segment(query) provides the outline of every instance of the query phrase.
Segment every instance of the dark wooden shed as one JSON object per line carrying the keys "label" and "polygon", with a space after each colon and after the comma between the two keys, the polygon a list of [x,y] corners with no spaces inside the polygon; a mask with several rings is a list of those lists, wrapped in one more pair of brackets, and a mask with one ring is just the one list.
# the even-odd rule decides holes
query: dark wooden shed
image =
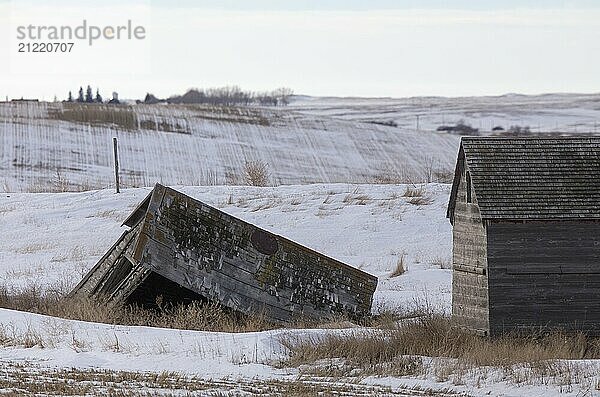
{"label": "dark wooden shed", "polygon": [[377,283],[377,278],[285,238],[248,223],[177,191],[157,184],[153,190],[124,222],[129,228],[75,288],[70,296],[105,300],[114,305],[137,304],[153,308],[158,296],[171,303],[186,303],[194,300],[216,302],[234,311],[246,314],[261,314],[272,321],[284,323],[299,318],[326,319],[335,314],[345,314],[352,318],[359,318],[370,314],[372,299]]}
{"label": "dark wooden shed", "polygon": [[464,137],[461,141],[447,214],[453,227],[453,270],[452,315],[460,326],[494,336],[509,331],[562,330],[600,334],[600,137],[502,138]]}

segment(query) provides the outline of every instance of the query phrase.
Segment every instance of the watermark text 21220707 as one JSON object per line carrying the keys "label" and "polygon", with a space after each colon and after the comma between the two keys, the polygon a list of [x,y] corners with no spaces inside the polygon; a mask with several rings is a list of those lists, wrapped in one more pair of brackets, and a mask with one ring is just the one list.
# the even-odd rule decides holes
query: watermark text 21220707
{"label": "watermark text 21220707", "polygon": [[72,42],[67,43],[61,42],[63,43],[58,42],[54,43],[50,42],[46,43],[39,43],[36,42],[32,43],[18,43],[18,52],[37,53],[59,53],[57,52],[66,53],[70,52],[75,44]]}

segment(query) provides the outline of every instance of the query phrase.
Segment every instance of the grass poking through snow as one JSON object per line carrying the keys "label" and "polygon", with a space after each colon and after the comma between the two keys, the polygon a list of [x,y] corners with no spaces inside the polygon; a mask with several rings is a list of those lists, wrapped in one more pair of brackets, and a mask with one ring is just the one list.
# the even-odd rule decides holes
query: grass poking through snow
{"label": "grass poking through snow", "polygon": [[381,329],[350,331],[343,334],[327,335],[310,338],[283,338],[282,343],[290,350],[290,358],[283,364],[293,367],[299,367],[303,373],[321,376],[339,377],[376,375],[381,376],[430,375],[441,381],[451,379],[458,382],[457,376],[479,375],[485,374],[515,383],[568,385],[588,383],[593,387],[598,368],[588,363],[565,360],[600,359],[600,338],[594,338],[581,334],[550,333],[525,336],[519,335],[508,335],[496,338],[483,338],[456,328],[449,317],[425,312],[419,317],[401,322],[391,329]]}
{"label": "grass poking through snow", "polygon": [[390,278],[396,277],[401,275],[405,273],[408,269],[406,264],[405,261],[405,253],[402,253],[398,259],[396,263],[396,265],[394,269],[390,275]]}

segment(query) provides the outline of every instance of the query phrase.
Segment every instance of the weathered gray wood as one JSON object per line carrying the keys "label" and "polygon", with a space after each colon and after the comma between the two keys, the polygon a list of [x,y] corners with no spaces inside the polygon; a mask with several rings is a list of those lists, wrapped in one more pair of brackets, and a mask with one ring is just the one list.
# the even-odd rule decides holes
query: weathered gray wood
{"label": "weathered gray wood", "polygon": [[[573,137],[551,138],[544,137],[526,138],[502,138],[464,137],[461,141],[461,147],[455,175],[455,184],[465,165],[469,167],[481,214],[483,219],[593,219],[600,220],[600,137]],[[453,188],[447,214],[453,221],[451,215],[456,198],[456,189]]]}
{"label": "weathered gray wood", "polygon": [[104,297],[117,305],[137,300],[152,304],[154,297],[144,296],[143,293],[160,294],[162,287],[171,298],[206,300],[217,302],[234,310],[248,314],[259,313],[274,321],[288,322],[298,317],[322,319],[337,313],[344,313],[356,318],[370,314],[372,299],[377,283],[377,278],[282,237],[275,235],[171,189],[157,185],[149,196],[145,198],[124,223],[133,228],[118,241],[73,292],[73,296]]}
{"label": "weathered gray wood", "polygon": [[[259,311],[278,321],[289,321],[298,316],[320,318],[337,313],[345,313],[358,317],[366,315],[370,312],[372,298],[377,282],[376,278],[333,259],[325,256],[282,237],[274,235],[173,190],[157,185],[151,198],[133,259],[143,266],[211,300],[217,301],[235,310],[247,313]],[[263,238],[264,247],[256,246]],[[274,252],[268,252],[270,244],[274,247]]]}
{"label": "weathered gray wood", "polygon": [[90,271],[84,278],[74,289],[70,294],[71,297],[81,298],[104,299],[114,303],[121,304],[127,300],[128,296],[132,294],[138,286],[142,283],[149,273],[145,268],[141,268],[132,258],[135,246],[141,227],[139,224],[138,226],[124,233],[120,238]]}
{"label": "weathered gray wood", "polygon": [[489,329],[488,316],[487,278],[486,231],[481,219],[475,196],[471,195],[473,203],[467,203],[467,194],[465,173],[463,173],[458,181],[457,188],[457,202],[454,210],[453,245],[453,278],[452,282],[453,300],[452,313],[455,320],[460,326],[483,333],[487,333]]}
{"label": "weathered gray wood", "polygon": [[125,220],[122,225],[128,226],[128,227],[132,228],[144,220],[147,209],[152,195],[152,190],[136,207],[133,211]]}
{"label": "weathered gray wood", "polygon": [[488,227],[488,254],[490,293],[490,324],[492,335],[512,330],[535,329],[542,327],[587,331],[593,333],[600,333],[600,223],[594,222],[562,221],[514,223],[493,222]]}
{"label": "weathered gray wood", "polygon": [[[600,138],[462,138],[447,215],[453,225],[453,315],[459,325],[494,335],[512,331],[559,330],[583,331],[600,335]],[[473,203],[467,203],[465,187],[465,172],[471,175]]]}
{"label": "weathered gray wood", "polygon": [[109,276],[112,271],[115,264],[122,258],[125,251],[132,243],[136,236],[136,230],[129,230],[124,232],[114,245],[110,248],[90,271],[84,277],[73,290],[69,295],[75,297],[92,297],[95,293]]}

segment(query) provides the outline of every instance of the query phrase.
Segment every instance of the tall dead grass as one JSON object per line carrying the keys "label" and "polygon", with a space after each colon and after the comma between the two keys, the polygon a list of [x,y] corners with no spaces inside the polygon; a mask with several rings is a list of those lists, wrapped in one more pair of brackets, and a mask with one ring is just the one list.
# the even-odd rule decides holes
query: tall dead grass
{"label": "tall dead grass", "polygon": [[[73,286],[60,283],[50,287],[41,287],[34,284],[18,289],[0,286],[0,308],[31,312],[60,318],[100,323],[207,331],[232,332],[251,332],[282,328],[284,324],[271,322],[262,312],[248,315],[233,311],[216,303],[194,301],[187,304],[176,304],[165,302],[159,295],[153,308],[141,307],[135,304],[116,307],[108,304],[101,298],[95,300],[69,298],[68,293]],[[325,328],[334,329],[356,327],[347,315],[339,314],[320,320],[300,316],[284,326],[290,328]],[[387,327],[404,317],[407,313],[387,311],[379,315],[365,318],[358,322],[363,326]]]}
{"label": "tall dead grass", "polygon": [[79,320],[99,323],[195,330],[233,332],[249,332],[276,328],[275,324],[270,323],[263,315],[246,316],[236,312],[232,312],[219,305],[211,303],[193,302],[189,304],[165,304],[158,302],[157,309],[150,309],[133,305],[115,307],[110,305],[104,304],[102,300],[72,299],[67,297],[68,286],[58,286],[54,288],[46,289],[33,285],[18,290],[10,289],[4,286],[0,288],[0,307],[10,309],[30,312],[68,319]]}
{"label": "tall dead grass", "polygon": [[413,186],[407,185],[403,194],[403,197],[407,198],[407,202],[414,205],[428,205],[433,202],[432,198],[427,194],[426,186]]}
{"label": "tall dead grass", "polygon": [[[337,363],[330,366],[329,376],[338,376],[340,365],[344,368],[345,377],[353,373],[364,375],[397,375],[402,372],[406,375],[433,373],[441,380],[448,379],[450,375],[456,376],[460,367],[464,373],[483,368],[497,368],[511,381],[526,382],[545,377],[564,380],[565,374],[574,380],[588,375],[585,365],[569,367],[569,374],[563,370],[572,363],[560,360],[600,359],[600,339],[580,334],[555,333],[528,335],[507,335],[496,338],[482,338],[455,327],[450,319],[444,316],[427,313],[417,318],[401,322],[391,329],[376,329],[366,332],[362,331],[309,338],[298,338],[284,337],[282,343],[290,350],[290,356],[285,365],[304,368],[305,372],[325,376],[323,363]],[[442,360],[425,361],[422,357],[438,357]]]}
{"label": "tall dead grass", "polygon": [[51,176],[47,177],[37,177],[28,184],[24,190],[28,193],[52,193],[75,192],[80,192],[105,188],[107,186],[104,186],[99,183],[90,183],[89,181],[77,183],[70,180],[62,173],[61,169],[56,169],[55,173]]}
{"label": "tall dead grass", "polygon": [[580,333],[575,334],[559,333],[520,335],[507,335],[496,338],[483,338],[453,326],[451,319],[442,315],[426,314],[411,320],[404,321],[395,328],[341,336],[331,335],[321,338],[298,341],[284,341],[293,353],[289,362],[299,364],[325,358],[342,358],[362,359],[369,362],[386,362],[399,356],[412,355],[439,357],[459,358],[479,366],[499,366],[553,359],[600,359],[600,338],[590,337]]}
{"label": "tall dead grass", "polygon": [[408,268],[405,262],[405,253],[402,253],[398,259],[394,268],[389,277],[391,278],[399,276],[405,273],[408,269]]}
{"label": "tall dead grass", "polygon": [[131,130],[138,130],[138,119],[136,114],[130,106],[120,106],[97,104],[69,103],[63,103],[61,109],[49,109],[49,117],[52,119],[89,124],[106,124],[118,126],[124,129]]}

